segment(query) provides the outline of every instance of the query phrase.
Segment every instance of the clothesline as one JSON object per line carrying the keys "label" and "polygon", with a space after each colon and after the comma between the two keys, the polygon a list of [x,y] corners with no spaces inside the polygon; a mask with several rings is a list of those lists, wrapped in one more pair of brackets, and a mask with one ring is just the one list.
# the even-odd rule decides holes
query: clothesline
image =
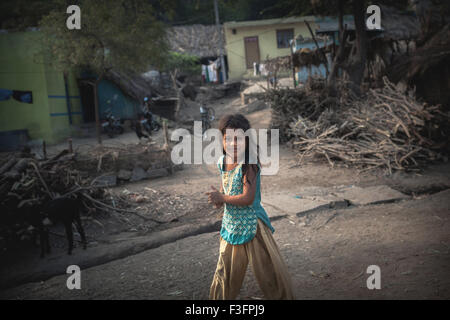
{"label": "clothesline", "polygon": [[219,71],[221,66],[220,63],[220,59],[218,59],[214,61],[211,61],[209,65],[202,65],[202,80],[207,83],[211,82],[218,83],[219,81]]}

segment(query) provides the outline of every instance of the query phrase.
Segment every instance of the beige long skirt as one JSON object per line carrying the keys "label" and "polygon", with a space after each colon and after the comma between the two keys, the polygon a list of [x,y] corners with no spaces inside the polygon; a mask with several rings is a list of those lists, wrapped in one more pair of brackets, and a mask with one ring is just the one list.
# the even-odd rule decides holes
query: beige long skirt
{"label": "beige long skirt", "polygon": [[248,264],[250,263],[254,275],[266,299],[275,300],[284,299],[289,300],[294,299],[293,292],[291,285],[291,280],[282,257],[270,230],[259,218],[258,221],[257,233],[251,241],[241,245],[233,245],[220,238],[220,253],[217,266],[211,286],[209,298],[213,300],[228,300],[235,299],[239,293],[245,276]]}

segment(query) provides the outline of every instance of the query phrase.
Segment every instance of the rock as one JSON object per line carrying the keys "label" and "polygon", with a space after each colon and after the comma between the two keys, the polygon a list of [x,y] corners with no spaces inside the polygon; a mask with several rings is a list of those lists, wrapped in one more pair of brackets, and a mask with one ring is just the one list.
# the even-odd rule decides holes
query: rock
{"label": "rock", "polygon": [[109,175],[105,176],[100,176],[94,179],[92,185],[95,186],[109,187],[114,186],[117,184],[117,176],[115,175]]}
{"label": "rock", "polygon": [[196,101],[210,101],[223,98],[230,95],[237,94],[239,91],[241,84],[238,80],[237,82],[231,82],[224,84],[203,86],[199,87],[199,93],[196,98]]}
{"label": "rock", "polygon": [[133,170],[132,175],[130,181],[134,182],[135,181],[139,181],[147,178],[147,174],[145,170],[141,167],[135,167]]}
{"label": "rock", "polygon": [[378,185],[376,186],[371,186],[363,188],[355,186],[351,187],[353,188],[344,189],[342,193],[337,193],[339,196],[349,200],[352,204],[357,205],[363,205],[383,203],[387,203],[409,198],[410,197],[398,191],[393,189],[386,185]]}
{"label": "rock", "polygon": [[192,100],[193,102],[196,99],[197,93],[194,86],[187,84],[182,90],[183,95],[188,98]]}
{"label": "rock", "polygon": [[242,111],[246,113],[251,113],[262,110],[268,108],[267,104],[263,101],[260,100],[256,100],[254,101],[242,108]]}
{"label": "rock", "polygon": [[[215,87],[206,87],[207,89],[206,93],[207,97],[207,99],[211,101],[211,100],[220,99],[226,96],[226,88],[222,86],[217,86]],[[205,87],[200,87],[203,88]]]}
{"label": "rock", "polygon": [[132,172],[128,170],[121,169],[121,171],[120,169],[117,175],[117,178],[121,180],[130,180],[132,175]]}
{"label": "rock", "polygon": [[147,177],[150,178],[154,178],[163,177],[168,175],[168,172],[166,168],[161,168],[157,169],[151,169],[147,170]]}
{"label": "rock", "polygon": [[142,77],[150,83],[150,85],[157,87],[160,85],[161,81],[161,76],[159,71],[155,70],[151,70],[147,72],[142,74]]}

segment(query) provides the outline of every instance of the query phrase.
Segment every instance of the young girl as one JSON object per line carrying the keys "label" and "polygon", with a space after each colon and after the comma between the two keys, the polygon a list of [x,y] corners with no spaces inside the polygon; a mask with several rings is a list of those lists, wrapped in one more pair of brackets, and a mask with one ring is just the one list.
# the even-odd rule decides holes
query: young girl
{"label": "young girl", "polygon": [[[220,253],[218,263],[210,289],[210,299],[235,299],[238,295],[243,282],[248,263],[252,266],[253,272],[259,285],[267,299],[293,299],[291,284],[287,269],[279,250],[272,236],[274,230],[264,209],[261,205],[260,184],[260,165],[258,157],[257,164],[249,163],[250,155],[249,138],[245,137],[245,142],[231,135],[227,136],[227,131],[242,129],[244,133],[250,128],[249,121],[241,114],[225,115],[218,124],[223,136],[224,154],[217,160],[222,179],[221,191],[219,191],[212,187],[213,191],[208,193],[209,202],[218,207],[224,206],[224,211],[220,236]],[[235,160],[243,158],[241,163]],[[244,147],[238,143],[245,143]]]}

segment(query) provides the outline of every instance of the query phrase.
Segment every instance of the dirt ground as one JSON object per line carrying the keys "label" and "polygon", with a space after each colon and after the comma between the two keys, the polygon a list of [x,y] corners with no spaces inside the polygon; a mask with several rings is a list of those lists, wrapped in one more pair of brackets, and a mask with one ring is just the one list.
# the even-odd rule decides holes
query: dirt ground
{"label": "dirt ground", "polygon": [[[314,218],[312,225],[305,226],[293,219],[281,219],[274,222],[276,240],[287,263],[297,299],[448,299],[450,295],[450,279],[447,274],[450,261],[449,256],[450,237],[448,232],[450,225],[449,190],[429,196],[401,203],[376,205],[369,208],[343,210],[331,221],[324,225]],[[91,268],[82,271],[82,289],[69,291],[65,286],[67,275],[61,275],[39,283],[31,283],[3,292],[2,296],[12,299],[206,299],[218,255],[218,232],[213,232],[190,237],[135,255]],[[239,297],[245,299],[259,299],[263,297],[249,270]],[[375,264],[381,268],[381,290],[368,290],[366,286],[366,267]]]}
{"label": "dirt ground", "polygon": [[[298,165],[294,153],[283,145],[280,149],[280,167],[277,175],[262,177],[262,201],[275,190],[279,193],[295,194],[307,187],[326,188],[343,185],[366,187],[384,185],[408,195],[404,200],[325,210],[317,210],[307,214],[290,214],[282,207],[264,206],[269,210],[276,231],[274,236],[288,265],[296,299],[450,299],[450,278],[447,274],[450,266],[450,165],[446,163],[433,164],[421,172],[399,172],[387,177],[383,171],[368,171],[360,174],[354,169],[339,165],[331,169],[325,161],[316,161]],[[112,223],[113,216],[96,217],[99,223],[90,223],[87,232],[93,242],[88,249],[92,255],[99,254],[107,247],[112,256],[82,270],[82,290],[67,290],[65,269],[54,270],[54,275],[48,277],[36,275],[34,282],[21,282],[0,292],[0,297],[8,299],[207,299],[218,256],[219,235],[218,231],[191,233],[185,237],[167,237],[173,239],[157,246],[113,258],[116,242],[110,239],[139,237],[141,242],[159,232],[176,233],[185,226],[193,226],[203,223],[220,221],[220,211],[209,206],[205,194],[212,185],[218,188],[220,181],[215,165],[185,165],[183,169],[167,177],[131,183],[112,188],[112,192],[152,193],[156,191],[161,203],[157,210],[162,218],[175,213],[176,219],[162,225],[144,225],[139,219],[128,217],[130,224],[116,217],[117,221]],[[215,108],[217,117],[241,109],[239,96],[221,99],[210,105]],[[264,299],[249,268],[240,296],[241,299]],[[367,290],[366,281],[369,276],[366,272],[369,265],[379,265],[381,272],[381,290]],[[254,128],[267,128],[270,123],[270,108],[247,115]],[[120,143],[136,142],[133,133],[127,133],[120,139]],[[51,256],[45,263],[33,258],[33,263],[51,265]],[[6,270],[14,270],[12,264]],[[30,263],[29,272],[34,270]]]}

